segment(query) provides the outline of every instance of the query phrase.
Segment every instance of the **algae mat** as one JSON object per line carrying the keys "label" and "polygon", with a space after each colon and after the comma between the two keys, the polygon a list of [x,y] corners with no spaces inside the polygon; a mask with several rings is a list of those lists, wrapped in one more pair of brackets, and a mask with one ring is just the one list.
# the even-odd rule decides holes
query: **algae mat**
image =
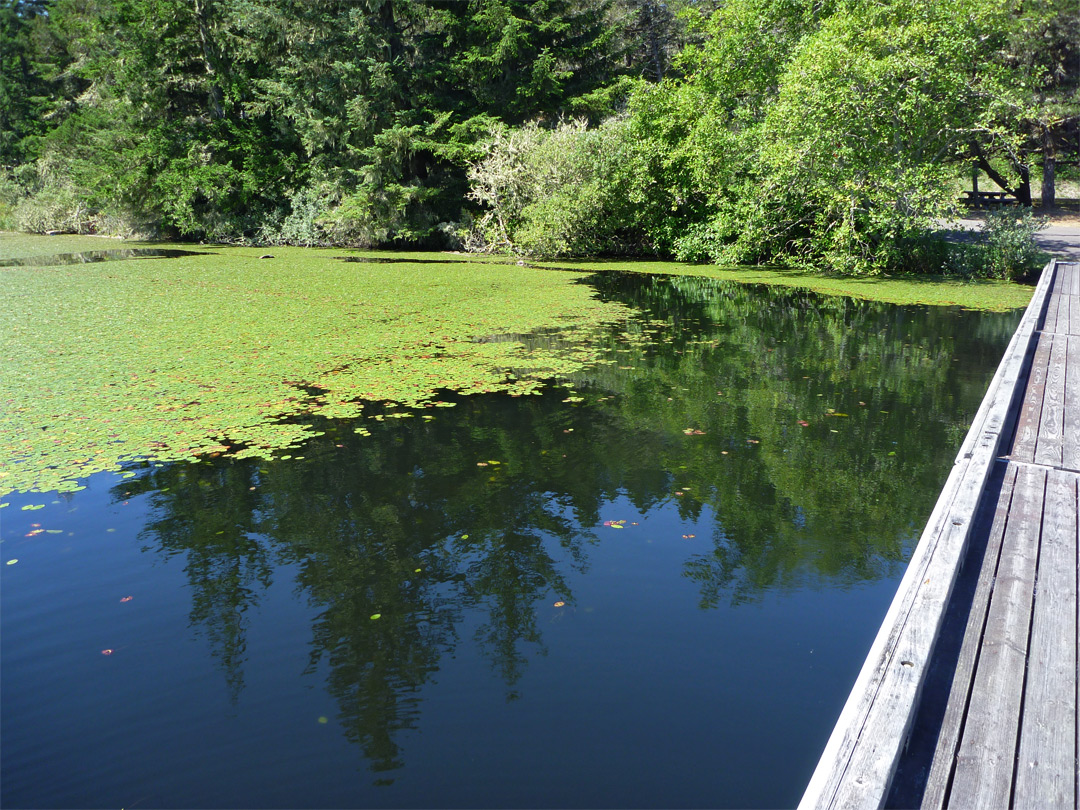
{"label": "algae mat", "polygon": [[[339,261],[346,251],[276,248],[273,259],[259,259],[262,250],[215,247],[183,258],[125,259],[87,263],[1,268],[0,357],[0,492],[76,490],[79,479],[102,470],[122,471],[124,462],[193,460],[210,452],[265,457],[286,454],[316,432],[313,417],[361,417],[365,402],[387,402],[434,415],[439,391],[532,393],[543,379],[575,372],[598,358],[586,341],[566,340],[564,349],[529,348],[508,336],[559,328],[572,336],[627,317],[625,307],[596,300],[591,288],[574,282],[587,274],[468,262],[368,264]],[[0,253],[24,252],[45,255],[31,237],[0,245]],[[64,253],[63,240],[47,240]],[[398,410],[388,415],[409,416],[413,410]]]}

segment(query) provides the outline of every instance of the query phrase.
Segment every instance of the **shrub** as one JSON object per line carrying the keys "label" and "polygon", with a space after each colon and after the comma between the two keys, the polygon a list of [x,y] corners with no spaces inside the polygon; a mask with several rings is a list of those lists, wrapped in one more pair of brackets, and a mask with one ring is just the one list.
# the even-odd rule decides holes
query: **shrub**
{"label": "shrub", "polygon": [[986,237],[985,248],[984,273],[990,277],[1017,280],[1037,271],[1045,260],[1045,255],[1035,243],[1035,234],[1046,227],[1046,221],[1033,215],[1028,209],[1018,213],[1014,210],[1005,209],[987,214],[984,227]]}
{"label": "shrub", "polygon": [[289,201],[289,212],[285,214],[279,211],[266,216],[256,232],[254,240],[257,244],[313,246],[328,244],[324,220],[328,207],[326,202],[316,190],[305,187],[293,193]]}
{"label": "shrub", "polygon": [[12,173],[6,170],[0,170],[0,230],[14,230],[17,226],[15,211],[16,207],[25,195],[25,190],[15,179]]}
{"label": "shrub", "polygon": [[50,231],[85,233],[90,231],[90,210],[76,192],[71,187],[50,185],[18,201],[14,211],[15,226],[18,230],[30,233],[44,233]]}
{"label": "shrub", "polygon": [[955,275],[967,278],[988,278],[1020,280],[1030,276],[1046,262],[1046,254],[1039,249],[1034,239],[1035,234],[1045,226],[1045,222],[1027,210],[1007,209],[990,213],[986,218],[982,232],[974,242],[956,242],[945,244],[946,252],[941,258],[936,253],[925,269],[931,272],[938,270],[947,275]]}
{"label": "shrub", "polygon": [[563,121],[548,130],[533,122],[516,129],[501,127],[492,130],[483,158],[471,165],[469,198],[485,206],[465,243],[470,249],[491,252],[507,251],[549,257],[637,252],[650,249],[639,223],[637,201],[631,187],[635,163],[628,120],[617,117],[606,120],[599,127],[589,128],[584,120]]}

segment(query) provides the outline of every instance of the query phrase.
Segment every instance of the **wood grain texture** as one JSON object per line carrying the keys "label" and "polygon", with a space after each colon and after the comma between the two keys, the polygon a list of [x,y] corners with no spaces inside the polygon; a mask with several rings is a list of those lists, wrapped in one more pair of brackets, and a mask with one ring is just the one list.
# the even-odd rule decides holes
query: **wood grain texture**
{"label": "wood grain texture", "polygon": [[962,731],[995,579],[1018,467],[1011,464],[1005,474],[989,533],[981,570],[969,614],[968,621],[941,727],[934,756],[927,778],[921,806],[925,810],[939,810],[945,806]]}
{"label": "wood grain texture", "polygon": [[1034,462],[1056,468],[1061,465],[1063,448],[1063,428],[1065,397],[1066,363],[1067,337],[1060,335],[1051,336],[1044,334],[1039,340],[1050,342],[1050,350],[1045,377],[1043,400],[1034,455]]}
{"label": "wood grain texture", "polygon": [[1061,277],[1060,270],[1055,273],[1054,279],[1046,309],[1045,315],[1042,322],[1041,331],[1054,333],[1057,329],[1060,294],[1057,289],[1058,281]]}
{"label": "wood grain texture", "polygon": [[1049,359],[1052,337],[1044,331],[1040,334],[1033,359],[1031,371],[1017,423],[1016,432],[1011,452],[1009,457],[1014,460],[1030,462],[1034,461],[1034,457],[1043,405],[1046,376]]}
{"label": "wood grain texture", "polygon": [[1080,264],[1071,263],[1067,265],[1059,265],[1060,270],[1071,282],[1070,318],[1067,332],[1072,335],[1080,335]]}
{"label": "wood grain texture", "polygon": [[1062,468],[1080,472],[1080,336],[1071,336],[1067,338],[1063,437]]}
{"label": "wood grain texture", "polygon": [[1058,296],[1059,300],[1058,316],[1055,334],[1066,335],[1071,331],[1071,311],[1076,299],[1074,296],[1062,293]]}
{"label": "wood grain texture", "polygon": [[1066,271],[1071,264],[1067,263],[1057,262],[1057,269],[1058,274],[1050,294],[1056,294],[1067,295],[1071,294],[1072,284],[1071,275]]}
{"label": "wood grain texture", "polygon": [[948,801],[949,808],[1007,808],[1010,803],[1020,723],[1020,712],[1028,650],[1029,634],[1046,478],[1046,470],[1022,465],[1018,471],[978,663]]}
{"label": "wood grain texture", "polygon": [[1050,470],[1047,479],[1034,607],[1014,794],[1014,808],[1066,808],[1074,803],[1076,782],[1077,576],[1077,475]]}

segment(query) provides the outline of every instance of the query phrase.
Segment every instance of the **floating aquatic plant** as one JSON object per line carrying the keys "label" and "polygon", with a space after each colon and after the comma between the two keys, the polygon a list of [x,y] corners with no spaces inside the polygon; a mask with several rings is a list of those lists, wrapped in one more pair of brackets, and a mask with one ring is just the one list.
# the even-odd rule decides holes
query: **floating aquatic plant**
{"label": "floating aquatic plant", "polygon": [[308,415],[347,419],[361,415],[366,401],[390,402],[407,408],[452,405],[435,399],[438,391],[535,393],[543,378],[571,373],[596,360],[598,353],[572,340],[559,349],[531,346],[503,336],[556,328],[574,333],[626,316],[623,306],[594,300],[591,288],[574,283],[582,274],[469,262],[361,264],[334,261],[339,252],[280,248],[274,260],[258,260],[258,250],[215,248],[212,254],[165,259],[3,269],[0,274],[2,352],[0,358],[0,492],[78,490],[80,478],[142,458],[157,462],[192,461],[212,452],[266,458],[293,449],[316,432]]}

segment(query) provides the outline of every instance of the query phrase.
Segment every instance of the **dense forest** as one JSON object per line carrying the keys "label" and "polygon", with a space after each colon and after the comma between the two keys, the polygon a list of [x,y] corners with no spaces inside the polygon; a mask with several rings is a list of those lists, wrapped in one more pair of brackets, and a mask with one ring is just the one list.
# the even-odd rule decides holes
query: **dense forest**
{"label": "dense forest", "polygon": [[55,230],[257,244],[449,247],[547,256],[650,255],[724,263],[776,263],[860,274],[898,268],[934,270],[971,260],[931,238],[932,224],[956,204],[957,180],[976,167],[1022,204],[1031,204],[1032,174],[1039,176],[1044,205],[1053,203],[1054,178],[1080,157],[1080,5],[1069,0],[379,0],[0,0],[0,227],[40,232]]}

